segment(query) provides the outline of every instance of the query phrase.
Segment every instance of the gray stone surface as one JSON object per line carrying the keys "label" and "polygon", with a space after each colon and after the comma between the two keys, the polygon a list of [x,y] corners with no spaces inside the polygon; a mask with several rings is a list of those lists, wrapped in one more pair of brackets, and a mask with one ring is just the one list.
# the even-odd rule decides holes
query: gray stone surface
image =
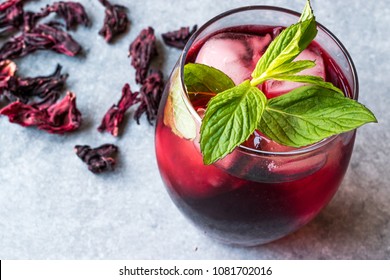
{"label": "gray stone surface", "polygon": [[[129,32],[110,46],[97,34],[102,22],[104,10],[96,0],[79,0],[86,8],[94,24],[89,28],[80,28],[72,34],[84,45],[85,57],[73,58],[42,52],[18,60],[20,74],[33,76],[51,73],[59,62],[69,74],[68,89],[76,93],[78,105],[84,116],[83,126],[78,132],[62,136],[50,135],[38,130],[10,124],[5,117],[0,118],[0,259],[390,259],[390,173],[388,154],[390,147],[389,101],[390,45],[390,8],[386,0],[370,1],[320,1],[312,0],[317,20],[329,28],[345,45],[355,62],[360,77],[360,100],[376,113],[379,125],[367,125],[359,130],[352,161],[342,186],[332,201],[316,219],[294,234],[270,244],[253,248],[241,248],[222,245],[206,238],[189,224],[171,202],[160,179],[154,152],[154,129],[144,118],[139,126],[133,120],[127,123],[122,137],[115,139],[110,135],[100,134],[96,130],[103,112],[118,99],[122,85],[128,81],[135,90],[134,73],[127,57],[128,45],[145,26],[153,26],[159,38],[161,33],[186,25],[201,24],[223,11],[243,5],[259,4],[280,6],[300,11],[304,1],[277,0],[217,1],[206,0],[166,1],[149,0],[135,1],[112,0],[128,7],[132,24]],[[99,145],[106,142],[116,143],[121,149],[119,163],[115,172],[98,176],[91,174],[73,152],[73,146],[77,144]],[[159,43],[160,58],[158,62],[167,77],[179,55],[179,51],[167,48]],[[29,4],[30,9],[36,10],[50,1],[36,1]]]}

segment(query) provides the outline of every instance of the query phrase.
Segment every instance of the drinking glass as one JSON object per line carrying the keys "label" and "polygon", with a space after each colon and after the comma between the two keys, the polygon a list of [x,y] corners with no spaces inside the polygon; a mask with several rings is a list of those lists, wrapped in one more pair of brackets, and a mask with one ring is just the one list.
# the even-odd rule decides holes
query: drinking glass
{"label": "drinking glass", "polygon": [[[309,146],[284,152],[263,151],[241,145],[234,150],[231,154],[211,165],[204,165],[199,146],[199,129],[202,121],[190,100],[183,81],[183,69],[185,64],[193,59],[194,51],[210,37],[220,31],[241,28],[287,26],[297,22],[300,15],[296,12],[281,8],[268,6],[250,6],[231,10],[215,17],[200,28],[189,40],[173,70],[164,92],[159,111],[155,135],[156,155],[161,177],[172,200],[179,210],[199,229],[208,236],[225,243],[246,246],[253,246],[273,241],[297,230],[314,218],[328,203],[337,191],[347,169],[353,148],[355,136],[355,131],[340,134]],[[336,37],[322,25],[318,23],[318,34],[315,40],[325,52],[329,62],[337,66],[333,75],[338,75],[339,87],[343,88],[348,97],[358,100],[358,83],[356,71],[348,52]]]}

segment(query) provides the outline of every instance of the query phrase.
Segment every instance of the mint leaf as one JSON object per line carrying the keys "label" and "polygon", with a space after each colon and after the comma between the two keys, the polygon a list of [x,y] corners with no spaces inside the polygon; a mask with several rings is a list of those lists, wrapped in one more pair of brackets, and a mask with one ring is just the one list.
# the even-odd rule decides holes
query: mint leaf
{"label": "mint leaf", "polygon": [[[251,83],[253,86],[257,85],[266,79],[272,77],[270,73],[282,65],[292,61],[308,46],[315,37],[317,33],[315,18],[311,11],[310,3],[308,0],[301,19],[306,19],[304,20],[292,25],[281,32],[271,43],[264,54],[258,62],[252,74],[252,79]],[[307,8],[308,4],[310,8]]]}
{"label": "mint leaf", "polygon": [[197,93],[205,92],[210,93],[219,93],[235,86],[235,85],[231,78],[221,71],[215,68],[202,64],[189,63],[184,66],[184,81],[188,92]]}
{"label": "mint leaf", "polygon": [[361,104],[334,91],[322,87],[312,86],[304,86],[294,90],[289,93],[269,100],[261,118],[258,128],[266,135],[273,140],[281,144],[294,147],[299,147],[309,145],[336,134],[352,130],[364,124],[377,121],[373,113]]}
{"label": "mint leaf", "polygon": [[196,124],[190,112],[187,107],[182,94],[183,90],[179,73],[181,72],[177,70],[172,73],[171,81],[172,81],[170,86],[165,108],[163,121],[166,126],[171,127],[172,132],[182,138],[189,139],[194,139],[196,136]]}
{"label": "mint leaf", "polygon": [[254,131],[265,107],[267,101],[265,95],[256,87],[251,86],[248,80],[237,86],[220,93],[211,99],[208,105],[205,115],[202,122],[201,129],[200,145],[203,155],[204,164],[210,164],[232,152],[234,148],[246,140]]}
{"label": "mint leaf", "polygon": [[295,61],[288,63],[284,64],[273,70],[267,71],[267,76],[264,77],[260,79],[260,78],[256,80],[256,85],[264,82],[272,78],[273,80],[276,77],[283,75],[292,75],[313,67],[316,65],[314,61],[306,60],[303,60],[299,61]]}
{"label": "mint leaf", "polygon": [[273,77],[273,80],[284,81],[288,81],[308,84],[315,85],[335,91],[343,95],[344,95],[343,91],[329,82],[324,81],[322,77],[317,76],[305,75],[278,75]]}
{"label": "mint leaf", "polygon": [[310,0],[307,0],[306,4],[303,11],[302,12],[301,16],[299,21],[301,22],[307,20],[308,20],[314,17],[313,11],[311,7]]}

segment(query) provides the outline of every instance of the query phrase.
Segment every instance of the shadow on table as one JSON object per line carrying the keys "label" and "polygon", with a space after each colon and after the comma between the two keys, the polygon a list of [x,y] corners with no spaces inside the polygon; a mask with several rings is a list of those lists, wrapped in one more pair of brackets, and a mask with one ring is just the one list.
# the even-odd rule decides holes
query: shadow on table
{"label": "shadow on table", "polygon": [[[356,185],[341,189],[334,199],[312,222],[293,234],[272,243],[250,249],[253,257],[261,258],[265,255],[270,258],[278,259],[282,258],[287,259],[390,259],[390,227],[389,204],[382,203],[377,198],[379,194],[372,191],[367,193],[366,188],[360,188]],[[386,186],[377,186],[376,189],[381,188],[386,189]]]}

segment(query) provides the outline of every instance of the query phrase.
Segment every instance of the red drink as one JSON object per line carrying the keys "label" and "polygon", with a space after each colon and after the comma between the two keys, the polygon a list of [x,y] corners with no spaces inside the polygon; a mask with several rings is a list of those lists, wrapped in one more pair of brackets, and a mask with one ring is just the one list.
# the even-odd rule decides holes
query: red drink
{"label": "red drink", "polygon": [[[280,14],[289,20],[297,18],[296,14],[289,11],[267,7],[252,7],[230,12],[213,20],[188,44],[180,62],[172,74],[170,84],[166,88],[160,109],[156,132],[156,151],[158,164],[163,180],[172,199],[179,209],[199,228],[206,234],[224,242],[249,246],[261,244],[280,238],[309,222],[332,198],[339,186],[348,166],[353,147],[355,132],[341,134],[308,147],[297,149],[282,146],[264,137],[258,131],[243,145],[236,149],[230,154],[212,165],[204,165],[199,146],[199,130],[201,119],[196,112],[201,115],[209,97],[199,95],[190,102],[183,88],[180,72],[184,64],[190,62],[198,62],[211,65],[229,74],[236,84],[249,77],[263,51],[272,39],[280,30],[280,26],[271,20],[274,27],[270,27],[268,22],[237,26],[228,24],[230,17],[234,18],[240,16],[247,20],[257,13]],[[318,67],[310,70],[342,89],[351,98],[357,98],[357,90],[355,72],[348,55],[333,36],[321,27],[319,41],[324,40],[325,46],[319,42],[311,44],[301,59],[305,59],[309,56],[315,59]],[[283,83],[274,84],[270,82],[262,85],[262,89],[269,99],[291,90],[297,84]],[[195,129],[194,137],[187,137],[186,122],[175,119],[175,113],[179,110],[188,110],[187,118],[188,126]],[[175,107],[171,101],[181,97],[181,108]],[[339,62],[330,53],[335,51],[343,54]],[[346,64],[347,69],[339,67],[338,63]]]}

